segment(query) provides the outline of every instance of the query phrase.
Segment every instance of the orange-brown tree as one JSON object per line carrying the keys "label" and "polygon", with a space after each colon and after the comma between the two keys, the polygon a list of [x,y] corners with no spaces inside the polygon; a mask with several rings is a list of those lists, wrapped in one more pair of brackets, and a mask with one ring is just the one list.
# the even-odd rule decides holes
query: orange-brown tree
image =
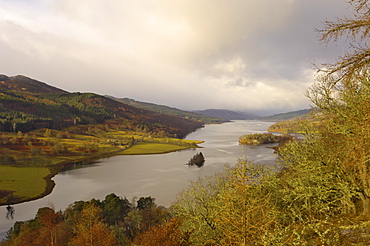
{"label": "orange-brown tree", "polygon": [[152,227],[144,233],[134,239],[133,243],[134,245],[149,246],[156,246],[160,245],[167,246],[186,246],[191,245],[189,242],[189,236],[191,235],[185,233],[181,233],[180,228],[181,223],[179,219],[175,218],[170,221],[166,223]]}
{"label": "orange-brown tree", "polygon": [[79,216],[76,220],[74,230],[75,236],[70,240],[70,245],[83,246],[109,246],[118,245],[117,241],[114,234],[103,221],[101,215],[103,210],[91,203],[90,204],[85,205]]}
{"label": "orange-brown tree", "polygon": [[63,222],[63,216],[61,212],[56,212],[52,205],[51,207],[46,207],[39,209],[36,218],[39,222],[41,226],[40,225],[38,238],[43,239],[43,245],[57,246],[58,245],[65,245],[68,241],[71,235],[71,234],[65,226]]}

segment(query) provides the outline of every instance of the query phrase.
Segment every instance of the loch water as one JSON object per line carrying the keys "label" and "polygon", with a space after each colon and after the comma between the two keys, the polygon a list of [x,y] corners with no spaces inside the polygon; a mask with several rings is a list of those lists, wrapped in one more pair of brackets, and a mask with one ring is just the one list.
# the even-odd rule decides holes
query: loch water
{"label": "loch water", "polygon": [[[155,155],[145,155],[115,156],[99,160],[93,164],[59,173],[53,179],[56,185],[51,194],[37,200],[14,205],[15,212],[13,219],[6,219],[6,206],[0,206],[0,241],[16,221],[23,221],[34,218],[38,208],[53,205],[56,210],[63,210],[75,201],[87,201],[93,198],[102,200],[106,195],[113,193],[122,197],[126,197],[130,200],[134,197],[150,196],[154,198],[157,205],[169,207],[180,191],[188,186],[191,180],[196,180],[200,177],[212,175],[223,170],[226,165],[234,166],[240,158],[245,158],[254,163],[275,165],[276,158],[271,147],[277,144],[270,144],[258,146],[241,146],[238,142],[240,136],[247,134],[267,132],[267,128],[274,123],[270,122],[239,120],[221,124],[207,125],[188,135],[185,139],[200,140],[204,141],[199,148]],[[205,158],[204,166],[200,167],[184,165],[198,152],[202,152]]]}

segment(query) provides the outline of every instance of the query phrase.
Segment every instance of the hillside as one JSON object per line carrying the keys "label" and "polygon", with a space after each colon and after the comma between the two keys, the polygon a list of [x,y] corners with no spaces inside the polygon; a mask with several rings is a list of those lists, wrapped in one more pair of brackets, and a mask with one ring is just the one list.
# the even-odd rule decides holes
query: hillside
{"label": "hillside", "polygon": [[117,98],[109,96],[106,97],[108,97],[115,100],[135,107],[149,110],[160,113],[165,114],[181,117],[200,122],[207,123],[205,124],[221,123],[225,122],[227,120],[196,113],[192,112],[185,111],[175,108],[163,105],[160,105],[152,103],[136,101],[136,100],[128,98]]}
{"label": "hillside", "polygon": [[47,84],[27,77],[20,75],[9,77],[5,75],[0,75],[0,90],[10,90],[16,92],[25,92],[41,94],[50,93],[68,93],[68,92],[52,86],[47,85]]}
{"label": "hillside", "polygon": [[253,114],[245,113],[241,113],[228,110],[224,109],[209,109],[205,110],[201,110],[193,111],[195,113],[218,118],[230,120],[252,120],[258,118],[258,116]]}
{"label": "hillside", "polygon": [[303,109],[301,110],[284,113],[276,114],[268,116],[265,116],[258,119],[262,120],[277,121],[281,121],[290,119],[301,116],[308,114],[311,110],[309,109]]}
{"label": "hillside", "polygon": [[0,174],[0,205],[11,204],[28,201],[42,197],[50,193],[55,185],[51,178],[58,172],[73,165],[83,165],[95,160],[115,155],[159,154],[191,148],[196,148],[201,141],[194,141],[181,139],[191,132],[203,126],[203,123],[180,117],[173,116],[131,106],[94,93],[71,93],[51,86],[39,81],[22,76],[9,77],[0,75]]}
{"label": "hillside", "polygon": [[[319,110],[306,110],[302,110],[289,113],[285,114],[282,114],[282,117],[287,116],[285,117],[293,116],[293,117],[286,119],[278,119],[278,118],[274,120],[274,118],[270,121],[276,121],[276,123],[275,123],[268,128],[269,133],[270,132],[278,132],[286,134],[291,133],[302,133],[308,126],[312,126],[311,127],[315,125],[316,127],[322,123],[321,114]],[[294,115],[298,115],[299,116],[294,116]]]}
{"label": "hillside", "polygon": [[170,136],[182,138],[189,133],[202,126],[204,122],[198,122],[184,118],[159,113],[148,110],[137,108],[94,93],[70,93],[60,89],[51,86],[39,81],[22,76],[9,77],[5,75],[0,75],[0,131],[19,131],[26,132],[37,129],[42,128],[60,129],[78,124],[93,124],[102,123],[107,120],[119,119],[134,128],[147,131],[156,132],[165,132]]}

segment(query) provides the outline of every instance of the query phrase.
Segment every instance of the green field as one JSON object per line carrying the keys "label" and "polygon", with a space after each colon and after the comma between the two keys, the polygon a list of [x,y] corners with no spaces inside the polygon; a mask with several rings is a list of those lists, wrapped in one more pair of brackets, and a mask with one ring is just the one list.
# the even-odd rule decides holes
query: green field
{"label": "green field", "polygon": [[148,143],[142,142],[144,143],[139,143],[124,151],[120,152],[120,154],[126,155],[130,155],[151,154],[158,154],[171,152],[190,148],[187,146],[181,146],[172,144],[152,143]]}
{"label": "green field", "polygon": [[[12,196],[12,202],[19,202],[42,196],[46,192],[47,184],[45,177],[51,174],[50,170],[48,168],[38,167],[20,167],[4,166],[0,166],[0,191],[12,191],[11,198]],[[0,204],[4,204],[7,203],[8,196],[0,198]]]}

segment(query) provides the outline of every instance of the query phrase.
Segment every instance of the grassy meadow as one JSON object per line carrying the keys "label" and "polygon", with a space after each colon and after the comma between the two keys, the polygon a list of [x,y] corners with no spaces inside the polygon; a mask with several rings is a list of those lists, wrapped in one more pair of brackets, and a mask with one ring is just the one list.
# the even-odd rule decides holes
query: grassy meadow
{"label": "grassy meadow", "polygon": [[3,192],[2,197],[0,197],[0,204],[5,204],[9,202],[13,203],[16,202],[21,202],[34,198],[39,197],[44,194],[47,190],[48,186],[46,178],[51,174],[50,169],[45,167],[22,167],[4,166],[0,166],[0,188]]}
{"label": "grassy meadow", "polygon": [[171,152],[190,148],[187,146],[182,146],[173,144],[155,143],[148,143],[142,142],[144,143],[139,143],[130,148],[119,153],[119,154],[126,155],[130,155],[151,154],[159,154]]}

